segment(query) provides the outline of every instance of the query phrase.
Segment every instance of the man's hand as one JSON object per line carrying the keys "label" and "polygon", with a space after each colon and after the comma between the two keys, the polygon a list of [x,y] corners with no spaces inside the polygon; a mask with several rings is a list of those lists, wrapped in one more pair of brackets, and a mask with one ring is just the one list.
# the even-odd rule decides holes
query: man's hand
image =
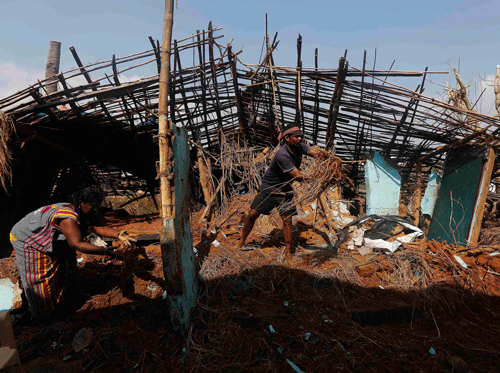
{"label": "man's hand", "polygon": [[325,150],[315,146],[316,147],[312,148],[308,154],[308,155],[313,157],[318,160],[322,161],[333,156],[329,152]]}
{"label": "man's hand", "polygon": [[121,230],[118,236],[118,238],[124,246],[129,247],[133,246],[132,245],[132,242],[137,242],[137,239],[138,235],[136,234],[130,234],[125,230]]}

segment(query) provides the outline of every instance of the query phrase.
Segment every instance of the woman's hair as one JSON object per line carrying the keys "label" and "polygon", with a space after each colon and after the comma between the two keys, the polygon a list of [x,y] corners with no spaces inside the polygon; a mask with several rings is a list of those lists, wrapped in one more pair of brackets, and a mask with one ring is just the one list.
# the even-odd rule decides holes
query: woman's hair
{"label": "woman's hair", "polygon": [[90,187],[85,187],[80,189],[70,196],[70,201],[76,208],[81,203],[87,203],[93,205],[97,207],[103,202],[104,196],[100,190]]}

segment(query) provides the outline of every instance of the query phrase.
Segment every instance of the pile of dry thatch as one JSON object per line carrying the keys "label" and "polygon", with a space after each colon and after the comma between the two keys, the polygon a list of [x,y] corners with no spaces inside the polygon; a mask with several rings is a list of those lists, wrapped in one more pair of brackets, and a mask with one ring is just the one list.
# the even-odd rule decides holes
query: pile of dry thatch
{"label": "pile of dry thatch", "polygon": [[0,110],[0,182],[3,188],[6,189],[6,181],[11,179],[11,172],[10,163],[11,157],[8,146],[8,142],[10,137],[14,131],[14,125],[10,117],[7,116],[4,112]]}

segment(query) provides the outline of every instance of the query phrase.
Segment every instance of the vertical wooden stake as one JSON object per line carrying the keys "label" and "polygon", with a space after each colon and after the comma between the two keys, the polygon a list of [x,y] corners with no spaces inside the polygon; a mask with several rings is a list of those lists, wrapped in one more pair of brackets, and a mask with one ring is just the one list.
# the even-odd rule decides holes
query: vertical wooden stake
{"label": "vertical wooden stake", "polygon": [[161,199],[161,210],[163,226],[166,226],[166,219],[172,216],[172,197],[171,184],[169,178],[169,165],[171,167],[172,159],[168,135],[171,139],[172,131],[168,122],[168,89],[170,70],[170,57],[172,33],[174,4],[174,0],[165,0],[165,8],[163,34],[161,53],[161,66],[159,88],[159,101],[158,105],[159,125],[159,145],[160,177]]}
{"label": "vertical wooden stake", "polygon": [[422,178],[422,171],[421,162],[417,161],[416,168],[416,177],[415,188],[413,196],[413,202],[411,206],[411,211],[412,217],[414,224],[418,226],[420,217],[421,201]]}

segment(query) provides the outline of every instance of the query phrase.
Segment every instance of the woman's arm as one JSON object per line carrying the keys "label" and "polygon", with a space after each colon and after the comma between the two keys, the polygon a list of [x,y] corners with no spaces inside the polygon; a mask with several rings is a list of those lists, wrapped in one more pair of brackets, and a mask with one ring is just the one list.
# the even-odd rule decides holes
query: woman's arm
{"label": "woman's arm", "polygon": [[82,234],[79,226],[75,220],[69,219],[62,219],[59,224],[62,232],[66,238],[67,241],[70,247],[74,248],[76,250],[85,253],[102,255],[109,254],[113,251],[103,247],[97,246],[83,240]]}
{"label": "woman's arm", "polygon": [[129,234],[126,230],[119,231],[113,228],[106,226],[92,226],[97,234],[102,236],[114,238],[117,238],[127,247],[133,246],[132,242],[137,242],[137,234]]}
{"label": "woman's arm", "polygon": [[113,238],[118,238],[120,231],[117,230],[111,227],[105,226],[93,226],[93,228],[98,235]]}

